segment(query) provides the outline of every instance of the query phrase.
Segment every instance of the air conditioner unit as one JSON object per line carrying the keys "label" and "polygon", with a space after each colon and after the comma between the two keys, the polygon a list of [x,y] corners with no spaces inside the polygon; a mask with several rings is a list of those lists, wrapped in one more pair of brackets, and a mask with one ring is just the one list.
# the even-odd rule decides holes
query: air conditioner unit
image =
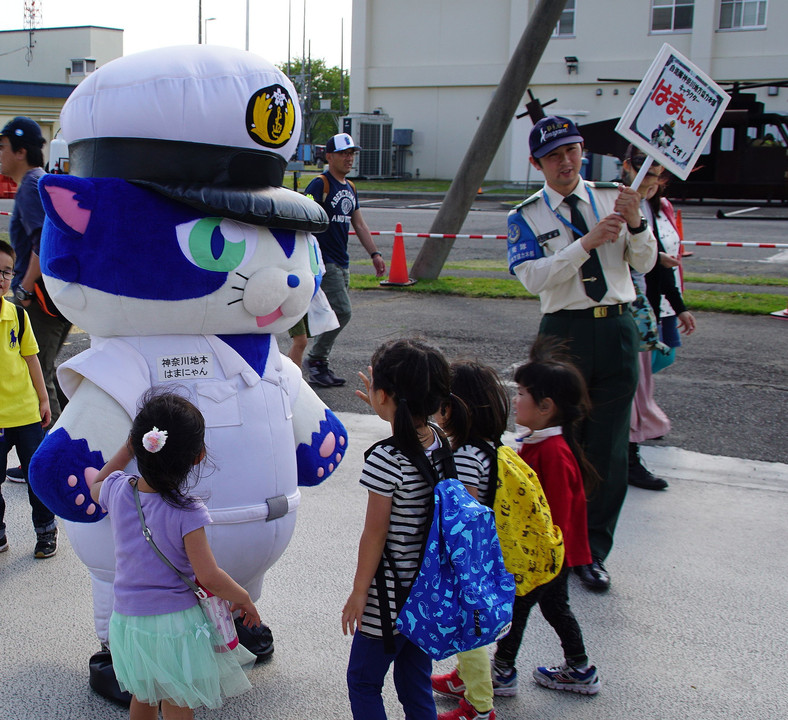
{"label": "air conditioner unit", "polygon": [[389,115],[377,113],[357,113],[342,117],[342,131],[350,134],[354,140],[362,149],[357,155],[349,177],[383,178],[392,176],[392,144],[393,120]]}

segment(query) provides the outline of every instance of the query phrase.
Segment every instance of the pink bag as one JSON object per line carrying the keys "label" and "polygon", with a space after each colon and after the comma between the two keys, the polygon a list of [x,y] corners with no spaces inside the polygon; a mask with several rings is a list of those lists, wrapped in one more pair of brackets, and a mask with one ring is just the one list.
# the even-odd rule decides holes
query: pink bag
{"label": "pink bag", "polygon": [[224,644],[214,646],[215,652],[226,652],[235,648],[239,642],[238,637],[229,603],[221,598],[212,594],[197,581],[195,594],[208,621],[213,624]]}

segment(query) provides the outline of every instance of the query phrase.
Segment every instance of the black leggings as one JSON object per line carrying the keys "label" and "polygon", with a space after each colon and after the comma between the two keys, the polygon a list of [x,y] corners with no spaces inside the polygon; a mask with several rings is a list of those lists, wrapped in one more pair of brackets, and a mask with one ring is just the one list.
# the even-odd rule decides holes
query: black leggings
{"label": "black leggings", "polygon": [[569,569],[565,564],[560,573],[549,582],[536,588],[524,596],[516,596],[514,604],[512,628],[508,634],[498,642],[494,658],[496,664],[500,667],[514,668],[516,659],[532,607],[538,603],[543,616],[554,629],[559,637],[567,663],[582,666],[588,662],[583,641],[582,633],[569,605],[568,596],[568,586]]}

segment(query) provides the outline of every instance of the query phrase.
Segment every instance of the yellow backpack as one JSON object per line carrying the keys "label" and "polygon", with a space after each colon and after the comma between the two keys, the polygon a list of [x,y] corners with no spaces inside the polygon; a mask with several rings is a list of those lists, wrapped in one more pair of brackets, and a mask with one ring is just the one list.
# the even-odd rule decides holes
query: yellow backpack
{"label": "yellow backpack", "polygon": [[[550,581],[560,572],[564,559],[564,547],[561,529],[553,524],[549,506],[536,474],[512,448],[501,445],[496,450],[496,462],[492,462],[489,505],[494,508],[497,531],[506,569],[515,576],[516,594],[521,596]],[[492,449],[488,444],[486,449],[491,455]]]}

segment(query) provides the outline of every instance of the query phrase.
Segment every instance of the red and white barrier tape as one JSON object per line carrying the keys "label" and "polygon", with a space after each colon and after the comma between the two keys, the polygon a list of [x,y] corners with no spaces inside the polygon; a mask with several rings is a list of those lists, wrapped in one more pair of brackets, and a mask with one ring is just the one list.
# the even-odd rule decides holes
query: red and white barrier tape
{"label": "red and white barrier tape", "polygon": [[[454,234],[397,232],[384,230],[385,231],[371,231],[371,235],[375,236],[400,234],[404,237],[410,237],[444,239],[483,239],[506,240],[508,235],[476,234]],[[782,248],[788,248],[788,243],[759,243],[737,242],[705,241],[683,241],[683,245],[706,246],[737,247],[748,247],[773,249]],[[356,234],[353,230],[349,234]]]}
{"label": "red and white barrier tape", "polygon": [[[683,245],[727,247],[758,248],[771,249],[788,248],[788,243],[760,243],[738,242],[706,241],[683,241]],[[423,233],[401,232],[402,237],[409,237],[439,239],[477,239],[506,240],[508,235],[480,234],[457,234]],[[392,235],[399,234],[394,230],[385,230],[381,231],[369,231],[372,236]],[[11,212],[0,211],[0,215],[11,216]],[[355,231],[350,231],[350,235],[356,235]]]}

